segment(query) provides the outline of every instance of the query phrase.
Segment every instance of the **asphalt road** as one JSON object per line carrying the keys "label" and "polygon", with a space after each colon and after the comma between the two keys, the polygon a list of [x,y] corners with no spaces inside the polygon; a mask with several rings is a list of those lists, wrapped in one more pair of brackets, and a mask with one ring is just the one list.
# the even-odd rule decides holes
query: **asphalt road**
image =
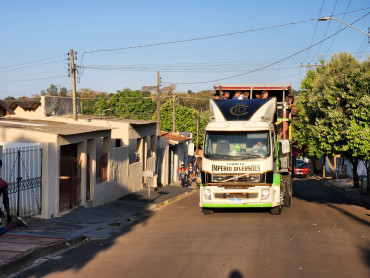
{"label": "asphalt road", "polygon": [[370,277],[370,212],[363,207],[354,204],[332,188],[326,187],[314,180],[296,179],[293,186],[294,194],[293,205],[289,208],[284,208],[280,216],[271,215],[265,210],[221,210],[212,215],[203,216],[198,205],[199,197],[197,192],[169,206],[105,240],[92,241],[62,253],[51,256],[35,263],[34,267],[16,275],[20,277],[158,277],[226,277],[238,278],[261,277],[337,277]]}

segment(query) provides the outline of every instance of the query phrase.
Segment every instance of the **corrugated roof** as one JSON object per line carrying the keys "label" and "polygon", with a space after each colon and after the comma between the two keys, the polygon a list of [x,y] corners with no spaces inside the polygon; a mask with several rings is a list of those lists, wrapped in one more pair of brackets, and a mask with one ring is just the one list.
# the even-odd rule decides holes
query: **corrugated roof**
{"label": "corrugated roof", "polygon": [[4,109],[10,113],[10,115],[14,115],[14,111],[11,109],[9,107],[6,103],[1,100],[0,101],[0,106],[4,108]]}
{"label": "corrugated roof", "polygon": [[33,110],[40,106],[41,104],[40,100],[35,100],[32,99],[28,100],[4,100],[4,101],[13,111],[18,106],[24,109],[25,110]]}
{"label": "corrugated roof", "polygon": [[132,125],[143,125],[156,123],[156,121],[142,120],[128,119],[110,118],[94,116],[80,115],[78,115],[78,118],[81,119],[93,119],[100,120],[113,121],[117,122],[128,123]]}
{"label": "corrugated roof", "polygon": [[106,131],[111,130],[111,128],[101,127],[86,125],[66,123],[54,121],[38,120],[29,120],[17,118],[0,118],[0,127],[9,128],[17,128],[25,130],[31,130],[60,135],[63,136],[69,135],[73,135],[87,133],[99,131]]}
{"label": "corrugated roof", "polygon": [[179,134],[166,132],[161,131],[161,137],[169,139],[169,141],[171,141],[179,143],[191,140],[193,139],[189,137],[180,136]]}

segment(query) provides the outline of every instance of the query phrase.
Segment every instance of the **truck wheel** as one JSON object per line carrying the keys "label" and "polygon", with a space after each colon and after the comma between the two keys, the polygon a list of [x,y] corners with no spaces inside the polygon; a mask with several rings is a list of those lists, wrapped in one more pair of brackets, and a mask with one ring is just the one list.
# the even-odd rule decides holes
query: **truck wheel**
{"label": "truck wheel", "polygon": [[214,209],[204,208],[202,208],[202,213],[205,215],[210,215],[214,213]]}
{"label": "truck wheel", "polygon": [[284,207],[290,207],[292,203],[292,185],[291,182],[287,189],[284,197],[284,204],[283,202]]}
{"label": "truck wheel", "polygon": [[292,203],[292,198],[291,194],[288,193],[290,192],[286,192],[285,196],[284,197],[284,207],[290,207]]}
{"label": "truck wheel", "polygon": [[282,210],[282,206],[276,206],[278,207],[274,207],[270,209],[270,214],[275,215],[280,215]]}

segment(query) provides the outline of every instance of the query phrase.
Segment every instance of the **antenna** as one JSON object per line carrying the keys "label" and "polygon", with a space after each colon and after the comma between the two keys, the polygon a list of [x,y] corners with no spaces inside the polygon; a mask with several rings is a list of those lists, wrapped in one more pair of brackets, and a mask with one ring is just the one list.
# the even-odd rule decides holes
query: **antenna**
{"label": "antenna", "polygon": [[60,106],[60,104],[58,103],[56,103],[50,106],[50,107],[46,109],[45,114],[47,117],[52,116],[54,116],[57,111],[59,110]]}

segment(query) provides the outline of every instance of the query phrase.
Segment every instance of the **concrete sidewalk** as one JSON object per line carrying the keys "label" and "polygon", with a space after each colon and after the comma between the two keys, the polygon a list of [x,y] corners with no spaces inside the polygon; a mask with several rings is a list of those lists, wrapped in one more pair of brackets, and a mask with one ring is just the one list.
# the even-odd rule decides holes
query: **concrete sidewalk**
{"label": "concrete sidewalk", "polygon": [[48,219],[41,219],[32,217],[23,219],[29,224],[29,229],[17,228],[12,230],[0,237],[0,276],[9,271],[13,271],[31,262],[36,259],[46,255],[69,247],[74,244],[92,239],[102,239],[107,238],[114,232],[118,232],[125,226],[131,225],[141,218],[150,215],[151,212],[156,211],[173,202],[197,191],[197,186],[194,182],[193,185],[183,189],[178,185],[170,185],[162,187],[157,190],[151,189],[149,198],[149,193],[147,188],[135,193],[130,194],[108,204],[94,208],[77,207],[67,214],[58,218]]}
{"label": "concrete sidewalk", "polygon": [[353,185],[353,180],[349,178],[337,179],[326,178],[318,177],[309,177],[312,179],[318,180],[324,184],[324,185],[329,186],[353,200],[354,200],[359,204],[367,208],[368,209],[370,209],[370,192],[366,187],[366,181],[364,182],[363,187],[358,188],[354,188]]}

